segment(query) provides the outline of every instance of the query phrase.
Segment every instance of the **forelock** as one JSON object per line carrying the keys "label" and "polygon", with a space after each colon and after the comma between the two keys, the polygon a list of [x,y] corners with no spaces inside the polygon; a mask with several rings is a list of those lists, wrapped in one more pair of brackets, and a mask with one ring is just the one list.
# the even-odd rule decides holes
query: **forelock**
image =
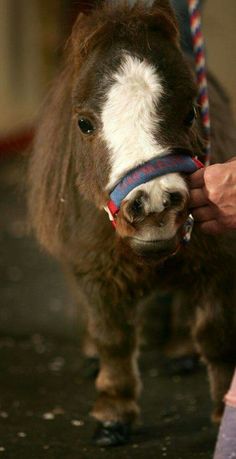
{"label": "forelock", "polygon": [[111,166],[111,173],[108,188],[113,185],[125,172],[139,164],[161,153],[163,150],[162,146],[156,141],[154,135],[157,131],[160,120],[158,116],[158,105],[164,91],[162,81],[154,66],[149,63],[145,60],[125,53],[122,60],[119,68],[113,76],[113,82],[107,94],[105,102],[102,109],[102,135],[108,147],[110,156]]}

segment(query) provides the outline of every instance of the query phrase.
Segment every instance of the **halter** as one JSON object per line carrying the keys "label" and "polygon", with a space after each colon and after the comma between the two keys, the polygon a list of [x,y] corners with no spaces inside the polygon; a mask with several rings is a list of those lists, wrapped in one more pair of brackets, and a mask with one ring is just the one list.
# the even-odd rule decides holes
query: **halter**
{"label": "halter", "polygon": [[133,189],[142,184],[149,182],[155,178],[163,176],[170,173],[181,173],[190,174],[204,166],[196,157],[192,157],[190,151],[185,149],[176,148],[164,156],[160,157],[155,157],[131,170],[120,180],[110,194],[110,198],[105,208],[113,225],[116,226],[115,220],[120,208],[120,206],[123,200]]}

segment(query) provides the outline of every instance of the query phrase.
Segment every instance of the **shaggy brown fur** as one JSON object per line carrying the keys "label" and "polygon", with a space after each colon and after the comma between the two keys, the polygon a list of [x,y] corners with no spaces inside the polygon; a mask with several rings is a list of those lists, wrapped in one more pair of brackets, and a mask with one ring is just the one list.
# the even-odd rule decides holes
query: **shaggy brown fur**
{"label": "shaggy brown fur", "polygon": [[[165,77],[167,90],[160,109],[166,121],[161,131],[162,142],[190,148],[201,153],[202,143],[199,133],[199,125],[187,131],[183,129],[181,123],[188,110],[196,90],[191,72],[179,48],[176,21],[167,0],[157,0],[151,10],[141,4],[131,8],[125,5],[115,8],[106,6],[87,17],[80,15],[67,46],[65,66],[53,88],[39,125],[34,151],[29,170],[29,208],[32,225],[41,244],[64,264],[76,283],[80,298],[80,307],[85,307],[89,340],[98,353],[100,360],[100,371],[96,383],[99,395],[92,414],[100,421],[109,421],[133,422],[139,411],[137,401],[140,391],[140,381],[137,365],[139,334],[139,308],[143,298],[158,288],[179,293],[188,309],[192,324],[193,334],[200,352],[208,366],[212,397],[215,404],[216,416],[221,412],[223,396],[228,387],[236,361],[235,332],[236,321],[235,298],[235,261],[236,237],[231,234],[215,238],[201,234],[195,229],[190,244],[174,256],[161,262],[155,258],[147,260],[135,254],[123,236],[134,230],[131,225],[128,230],[121,223],[120,233],[115,232],[102,209],[108,198],[105,188],[110,170],[109,157],[106,146],[99,136],[94,135],[85,140],[78,131],[77,122],[78,112],[88,114],[100,126],[99,112],[108,83],[102,79],[108,68],[112,71],[119,64],[120,50],[126,49],[133,54],[149,58],[161,71]],[[223,161],[235,154],[236,148],[231,114],[227,100],[214,80],[210,78],[210,88],[214,161]]]}

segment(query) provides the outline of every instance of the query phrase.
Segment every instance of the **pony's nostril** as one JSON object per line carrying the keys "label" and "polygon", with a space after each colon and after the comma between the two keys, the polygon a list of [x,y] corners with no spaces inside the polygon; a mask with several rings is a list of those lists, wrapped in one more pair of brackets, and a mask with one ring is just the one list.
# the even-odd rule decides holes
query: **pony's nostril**
{"label": "pony's nostril", "polygon": [[144,192],[140,191],[136,194],[136,195],[134,199],[130,202],[129,207],[129,211],[133,219],[139,218],[144,216],[144,203],[146,198],[146,194]]}
{"label": "pony's nostril", "polygon": [[163,206],[165,209],[170,207],[170,201],[169,196],[165,196],[164,200],[163,201]]}
{"label": "pony's nostril", "polygon": [[132,203],[132,211],[137,214],[138,213],[142,210],[143,204],[142,199],[140,198],[136,198]]}
{"label": "pony's nostril", "polygon": [[167,194],[166,195],[163,201],[163,205],[165,209],[168,208],[172,207],[176,207],[182,204],[183,200],[183,197],[181,193],[179,192],[171,192]]}
{"label": "pony's nostril", "polygon": [[143,202],[142,198],[135,198],[130,204],[129,209],[130,217],[135,221],[143,218],[144,216],[144,209]]}
{"label": "pony's nostril", "polygon": [[171,206],[178,206],[182,204],[183,203],[183,199],[184,199],[182,194],[179,192],[173,192],[171,193],[170,194],[170,202]]}

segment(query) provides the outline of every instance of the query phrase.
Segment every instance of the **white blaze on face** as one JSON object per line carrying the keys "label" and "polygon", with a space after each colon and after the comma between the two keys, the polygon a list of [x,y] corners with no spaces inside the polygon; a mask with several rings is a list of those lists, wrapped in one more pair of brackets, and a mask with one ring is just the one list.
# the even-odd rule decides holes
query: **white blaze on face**
{"label": "white blaze on face", "polygon": [[116,183],[127,171],[140,164],[163,152],[163,148],[155,141],[153,134],[158,125],[158,119],[156,113],[156,107],[163,92],[162,85],[160,79],[156,73],[155,68],[145,61],[142,61],[135,57],[125,55],[119,70],[114,76],[114,82],[109,90],[105,104],[102,112],[103,134],[110,151],[111,159],[111,173],[108,188]]}
{"label": "white blaze on face", "polygon": [[[108,92],[106,100],[102,110],[103,137],[109,149],[110,155],[111,171],[107,188],[112,189],[117,182],[131,169],[157,156],[162,155],[166,150],[156,139],[160,119],[158,115],[158,105],[164,92],[161,79],[157,73],[155,67],[144,60],[125,54],[119,70],[113,76],[114,81]],[[177,174],[172,174],[174,182]]]}

